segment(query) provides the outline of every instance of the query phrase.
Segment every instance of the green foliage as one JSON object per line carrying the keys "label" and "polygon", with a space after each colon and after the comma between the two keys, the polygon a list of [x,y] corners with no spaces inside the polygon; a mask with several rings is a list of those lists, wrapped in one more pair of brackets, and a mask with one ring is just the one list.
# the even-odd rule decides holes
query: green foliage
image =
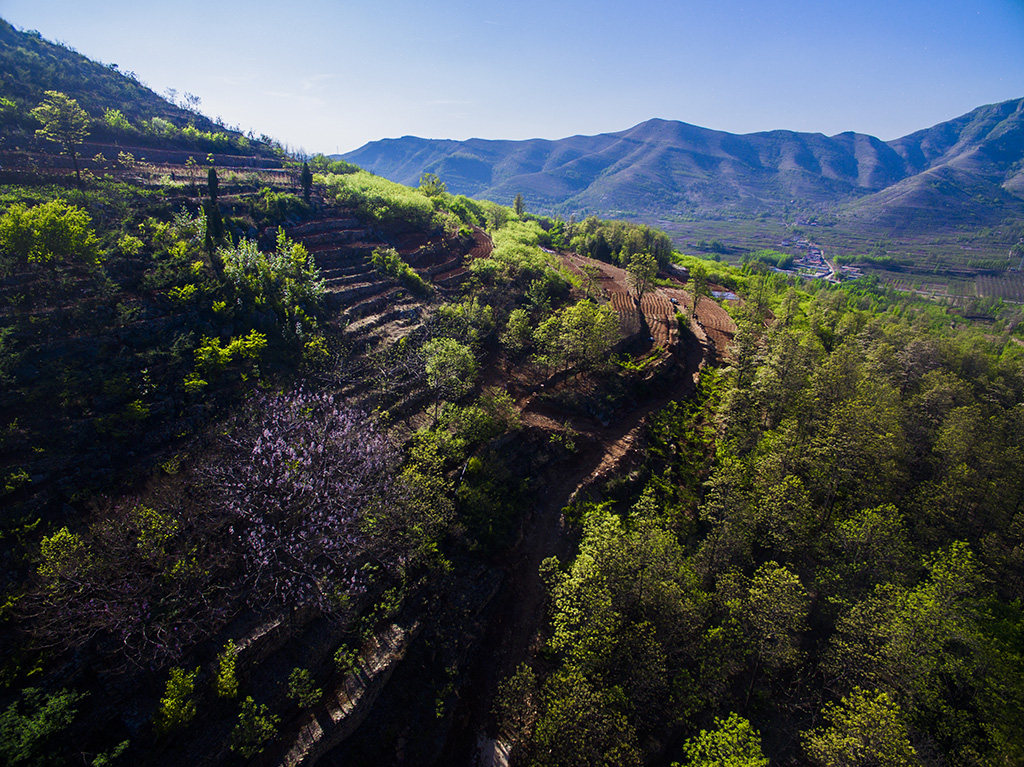
{"label": "green foliage", "polygon": [[120,109],[113,109],[107,108],[102,119],[108,129],[121,133],[133,133],[135,129]]}
{"label": "green foliage", "polygon": [[285,191],[276,191],[268,187],[262,187],[259,192],[258,196],[253,204],[253,216],[261,225],[279,225],[307,214],[310,209],[308,203],[295,195]]}
{"label": "green foliage", "polygon": [[639,767],[642,763],[636,732],[622,711],[624,701],[621,691],[595,689],[579,672],[558,672],[546,685],[544,706],[545,712],[536,725],[535,737],[535,764],[544,767],[567,767],[584,764],[599,767]]}
{"label": "green foliage", "polygon": [[251,759],[263,751],[266,743],[276,735],[279,722],[279,717],[271,713],[265,704],[257,704],[251,696],[247,696],[241,703],[238,719],[231,735],[231,750],[246,759]]}
{"label": "green foliage", "polygon": [[68,154],[74,154],[76,148],[89,134],[89,116],[79,105],[77,101],[58,91],[45,91],[45,100],[30,113],[43,125],[36,132],[38,136],[61,144]]}
{"label": "green foliage", "polygon": [[203,337],[194,352],[195,364],[194,369],[184,380],[186,391],[197,392],[203,389],[208,383],[207,379],[220,374],[233,363],[238,362],[254,363],[258,361],[267,343],[266,335],[253,330],[248,335],[231,338],[225,345],[217,338]]}
{"label": "green foliage", "polygon": [[533,336],[533,329],[529,313],[524,309],[515,309],[509,315],[505,329],[501,335],[501,342],[514,358],[520,356],[530,344]]}
{"label": "green foliage", "polygon": [[447,192],[447,188],[444,182],[442,182],[436,174],[424,172],[421,176],[418,187],[419,191],[428,197],[437,197],[443,195]]}
{"label": "green foliage", "polygon": [[361,217],[383,226],[405,228],[430,228],[436,225],[434,206],[426,195],[416,190],[392,182],[362,170],[342,175],[328,175],[324,179],[328,195],[338,204],[355,207]]}
{"label": "green foliage", "polygon": [[77,706],[87,694],[63,689],[50,695],[37,688],[29,687],[22,690],[20,699],[12,703],[0,713],[0,761],[11,767],[42,767],[65,764],[63,753],[66,745],[58,740],[78,714]]}
{"label": "green foliage", "polygon": [[521,194],[517,193],[513,202],[513,211],[517,217],[522,218],[525,211],[524,201]]}
{"label": "green foliage", "polygon": [[535,341],[539,349],[538,360],[555,367],[567,368],[574,367],[578,370],[586,370],[606,361],[611,350],[622,336],[617,315],[608,306],[599,306],[588,300],[584,300],[557,312],[539,325],[534,334]]}
{"label": "green foliage", "polygon": [[684,744],[685,761],[673,764],[673,767],[768,767],[769,761],[763,754],[760,735],[750,722],[733,712],[727,719],[715,718],[715,730],[703,730]]}
{"label": "green foliage", "polygon": [[629,278],[638,299],[650,290],[657,275],[658,267],[657,259],[646,253],[638,253],[631,256],[626,266]]}
{"label": "green foliage", "polygon": [[360,170],[357,166],[342,160],[333,160],[322,154],[316,154],[308,159],[307,163],[310,170],[314,173],[328,175],[341,175],[349,173],[354,173]]}
{"label": "green foliage", "polygon": [[872,765],[890,767],[901,767],[922,764],[909,740],[906,724],[899,708],[886,693],[856,688],[838,704],[828,704],[823,713],[828,725],[804,734],[804,746],[811,763],[823,767],[862,767]]}
{"label": "green foliage", "polygon": [[432,328],[436,334],[450,337],[477,350],[494,329],[494,313],[492,307],[476,295],[458,303],[448,303],[438,306],[431,321]]}
{"label": "green foliage", "polygon": [[422,349],[422,353],[428,386],[434,390],[437,398],[457,399],[465,394],[473,387],[477,373],[478,366],[471,349],[452,338],[440,337],[427,342]]}
{"label": "green foliage", "polygon": [[316,687],[312,675],[308,669],[297,667],[290,672],[288,682],[288,696],[301,708],[309,708],[316,704],[322,696],[322,690]]}
{"label": "green foliage", "polygon": [[333,656],[335,667],[339,673],[344,674],[350,673],[355,669],[359,659],[359,653],[358,649],[347,644],[342,644],[335,652]]}
{"label": "green foliage", "polygon": [[593,217],[589,217],[582,222],[571,227],[571,231],[567,233],[569,247],[582,254],[599,260],[618,264],[625,267],[635,255],[643,253],[653,256],[659,265],[665,265],[670,262],[673,250],[671,240],[664,233],[647,226],[634,224],[623,221],[603,221]]}
{"label": "green foliage", "polygon": [[228,639],[217,658],[217,673],[215,681],[215,692],[219,698],[235,698],[238,693],[238,681],[236,667],[237,656],[239,651],[233,639]]}
{"label": "green foliage", "polygon": [[97,754],[90,762],[90,767],[109,767],[117,762],[122,755],[126,752],[130,745],[130,740],[125,739],[108,751]]}
{"label": "green foliage", "polygon": [[54,579],[62,577],[81,566],[87,555],[86,547],[80,536],[69,531],[67,527],[63,527],[51,536],[43,537],[40,547],[41,561],[38,568],[38,573],[45,578]]}
{"label": "green foliage", "polygon": [[0,261],[0,266],[9,271],[14,265],[39,264],[92,265],[98,263],[101,257],[96,236],[93,230],[90,217],[86,211],[59,198],[30,207],[20,203],[10,206],[0,218],[0,250],[4,255]]}
{"label": "green foliage", "polygon": [[537,221],[522,221],[513,219],[504,224],[493,233],[494,249],[488,258],[475,259],[469,265],[471,272],[484,284],[505,289],[511,286],[523,287],[535,280],[541,280],[550,295],[566,295],[568,291],[568,281],[558,273],[558,262],[556,258],[542,249],[539,243],[548,236]]}
{"label": "green foliage", "polygon": [[788,269],[792,267],[794,259],[794,255],[771,249],[760,249],[751,253],[745,257],[745,261],[757,261],[781,269]]}
{"label": "green foliage", "polygon": [[196,716],[195,683],[199,673],[198,667],[190,673],[179,667],[172,667],[170,671],[164,694],[160,700],[158,710],[154,719],[154,728],[158,735],[166,735],[187,725]]}
{"label": "green foliage", "polygon": [[224,277],[233,289],[237,300],[244,308],[253,313],[271,312],[282,335],[303,337],[316,327],[315,314],[325,292],[324,285],[312,258],[302,245],[291,241],[279,229],[276,248],[272,253],[262,253],[253,241],[243,240],[235,247],[219,249],[218,253],[223,266]]}
{"label": "green foliage", "polygon": [[380,273],[399,281],[412,292],[418,295],[425,295],[430,292],[430,288],[418,273],[403,260],[395,249],[390,247],[381,248],[379,247],[374,249],[371,256],[371,263]]}

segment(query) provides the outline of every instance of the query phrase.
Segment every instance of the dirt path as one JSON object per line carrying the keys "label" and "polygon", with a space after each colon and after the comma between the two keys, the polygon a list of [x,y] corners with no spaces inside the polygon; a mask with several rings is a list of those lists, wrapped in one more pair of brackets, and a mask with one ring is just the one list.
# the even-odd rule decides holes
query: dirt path
{"label": "dirt path", "polygon": [[521,403],[523,424],[555,433],[571,428],[581,452],[544,494],[544,498],[532,511],[524,535],[506,564],[505,584],[495,600],[496,609],[486,634],[480,656],[466,689],[473,690],[465,722],[453,731],[443,761],[454,764],[493,765],[505,763],[506,747],[492,730],[491,705],[500,682],[512,674],[521,663],[530,663],[541,648],[547,593],[539,572],[542,560],[554,555],[564,562],[574,554],[576,542],[566,529],[560,510],[602,480],[618,472],[639,446],[648,414],[659,410],[671,401],[692,395],[707,349],[692,343],[681,360],[666,356],[664,364],[678,363],[679,368],[659,393],[606,426],[586,418],[563,418],[528,398]]}

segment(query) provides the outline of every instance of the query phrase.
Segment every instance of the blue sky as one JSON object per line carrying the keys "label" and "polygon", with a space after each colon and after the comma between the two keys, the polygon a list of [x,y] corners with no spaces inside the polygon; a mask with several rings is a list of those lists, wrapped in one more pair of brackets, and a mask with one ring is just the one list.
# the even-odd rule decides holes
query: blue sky
{"label": "blue sky", "polygon": [[133,1],[0,0],[0,15],[15,25],[66,43],[87,56],[131,70],[158,93],[170,87],[200,95],[203,113],[309,151],[348,151],[374,139],[412,134],[435,138],[547,138],[621,130],[652,117],[681,120],[711,128],[741,133],[779,128],[832,134],[850,129],[890,139],[959,115],[982,104],[1024,97],[1024,0],[899,0],[834,3],[724,0],[538,1],[294,0],[290,2]]}

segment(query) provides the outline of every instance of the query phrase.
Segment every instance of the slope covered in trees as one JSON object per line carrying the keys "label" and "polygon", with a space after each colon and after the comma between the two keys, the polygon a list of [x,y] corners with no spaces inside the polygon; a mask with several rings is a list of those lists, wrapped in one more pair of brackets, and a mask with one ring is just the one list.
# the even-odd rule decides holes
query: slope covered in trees
{"label": "slope covered in trees", "polygon": [[[0,194],[0,588],[0,756],[8,764],[462,764],[504,753],[516,764],[924,764],[1020,762],[1023,748],[1016,720],[1024,695],[1022,591],[1024,349],[1018,308],[994,305],[989,321],[973,322],[939,305],[887,292],[869,279],[841,287],[798,283],[752,262],[741,270],[676,254],[664,232],[623,222],[551,219],[450,193],[435,175],[410,188],[323,157],[304,164],[250,145],[276,165],[238,173],[239,144],[188,164],[201,141],[185,125],[145,140],[167,155],[157,171],[83,166],[80,180],[56,163],[6,167]],[[49,79],[18,104],[21,135],[35,139],[44,93],[67,81]],[[134,127],[163,115],[110,104]],[[56,157],[59,145],[40,141],[31,154]],[[82,100],[93,130],[100,107]]]}
{"label": "slope covered in trees", "polygon": [[[509,679],[500,709],[502,732],[521,764],[757,763],[868,764],[1013,763],[1023,758],[1016,718],[1024,703],[1020,561],[1024,486],[1020,472],[1024,350],[1014,336],[958,326],[940,308],[855,289],[802,291],[777,280],[751,274],[744,279],[748,302],[729,368],[705,379],[696,401],[668,409],[651,425],[646,454],[635,473],[576,511],[581,541],[574,557],[547,563],[550,605],[544,657]],[[514,690],[528,705],[508,699]]]}

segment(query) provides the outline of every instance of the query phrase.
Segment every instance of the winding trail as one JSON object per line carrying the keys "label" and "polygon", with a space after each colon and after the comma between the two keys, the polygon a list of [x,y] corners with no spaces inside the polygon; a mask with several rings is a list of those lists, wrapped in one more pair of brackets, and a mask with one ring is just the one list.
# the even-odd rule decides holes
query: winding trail
{"label": "winding trail", "polygon": [[573,431],[580,451],[571,467],[567,467],[544,493],[544,500],[532,510],[522,538],[506,561],[506,581],[494,601],[495,609],[467,688],[474,692],[465,720],[453,732],[441,763],[487,766],[507,764],[507,748],[496,731],[490,709],[499,684],[521,664],[532,662],[541,648],[547,594],[540,573],[541,561],[554,555],[564,562],[574,555],[577,542],[567,529],[560,510],[618,472],[640,454],[647,417],[672,401],[693,395],[701,368],[714,352],[712,344],[689,343],[679,357],[664,352],[660,364],[668,368],[665,384],[651,397],[606,426],[586,418],[560,419],[528,399],[522,412],[523,424],[551,432],[564,431],[566,423]]}

